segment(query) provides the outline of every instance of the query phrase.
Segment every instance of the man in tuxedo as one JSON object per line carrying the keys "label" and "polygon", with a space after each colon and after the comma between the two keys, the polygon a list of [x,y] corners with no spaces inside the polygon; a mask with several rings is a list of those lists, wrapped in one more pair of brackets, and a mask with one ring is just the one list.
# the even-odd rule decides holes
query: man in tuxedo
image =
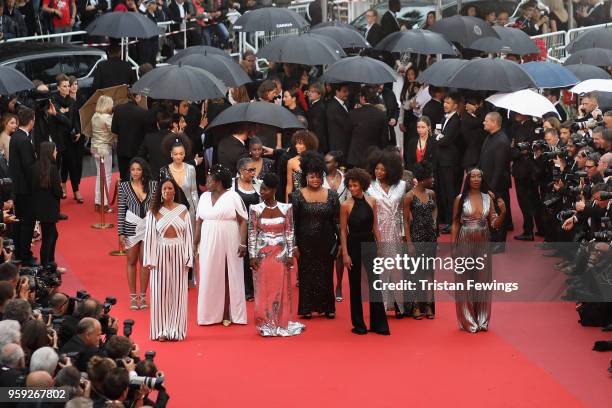
{"label": "man in tuxedo", "polygon": [[[489,134],[484,141],[482,148],[479,167],[483,172],[483,177],[492,191],[502,198],[508,207],[510,202],[509,195],[509,190],[511,182],[510,177],[511,145],[508,138],[502,129],[502,118],[500,114],[496,112],[489,112],[486,116],[483,124],[485,130]],[[506,226],[502,225],[501,229],[491,234],[491,241],[501,243],[493,248],[493,253],[505,252]]]}
{"label": "man in tuxedo", "polygon": [[388,124],[388,130],[387,145],[395,146],[397,144],[395,130],[399,116],[400,111],[398,102],[392,88],[384,85],[379,85],[378,90],[386,111],[386,116]]}
{"label": "man in tuxedo", "polygon": [[327,104],[326,111],[327,131],[329,150],[331,151],[335,150],[342,151],[345,158],[347,154],[351,132],[348,120],[348,109],[347,102],[349,94],[349,87],[345,84],[339,84],[334,87],[334,96]]}
{"label": "man in tuxedo", "polygon": [[14,229],[14,237],[16,257],[21,260],[23,265],[36,266],[36,261],[30,249],[35,223],[32,201],[31,168],[36,159],[33,137],[33,131],[35,120],[35,112],[28,108],[23,108],[18,112],[19,128],[12,136],[9,145],[10,154],[9,159],[9,173],[13,182],[15,215],[20,221]]}
{"label": "man in tuxedo", "polygon": [[108,54],[108,59],[99,63],[94,70],[93,77],[92,92],[95,92],[95,90],[124,84],[131,85],[136,81],[136,75],[130,63],[125,61],[121,60],[121,48],[119,44],[114,41],[109,47],[107,54]]}
{"label": "man in tuxedo", "polygon": [[462,175],[461,166],[461,158],[458,145],[461,135],[461,121],[457,112],[460,98],[456,93],[445,97],[443,106],[445,117],[443,122],[441,128],[436,130],[437,152],[437,161],[436,194],[438,198],[438,224],[446,224],[441,233],[450,233],[452,218],[453,205],[455,197],[459,194]]}
{"label": "man in tuxedo", "polygon": [[384,38],[389,35],[400,30],[400,26],[395,14],[401,10],[401,4],[400,0],[388,0],[388,11],[384,13],[384,14],[381,20],[382,38]]}
{"label": "man in tuxedo", "polygon": [[378,11],[372,8],[366,12],[366,23],[365,37],[367,42],[373,47],[377,45],[383,37],[382,26],[377,22],[378,16]]}
{"label": "man in tuxedo", "polygon": [[372,145],[382,149],[387,145],[388,132],[387,115],[381,109],[375,106],[379,103],[379,99],[376,87],[370,86],[365,86],[360,90],[359,99],[359,103],[361,106],[349,112],[348,116],[349,118],[350,137],[347,157],[346,162],[351,167],[356,167],[365,168],[368,150]]}
{"label": "man in tuxedo", "polygon": [[224,137],[219,143],[217,155],[218,163],[224,167],[230,170],[233,174],[237,173],[237,164],[240,158],[248,154],[247,141],[251,131],[250,125],[243,123],[237,125],[232,135]]}
{"label": "man in tuxedo", "polygon": [[559,116],[561,122],[565,122],[568,117],[567,113],[565,109],[560,102],[560,89],[544,89],[544,95],[554,106]]}
{"label": "man in tuxedo", "polygon": [[157,120],[157,126],[158,130],[154,132],[146,134],[143,141],[138,150],[136,156],[140,157],[147,161],[149,164],[151,172],[151,177],[155,180],[159,179],[160,168],[165,165],[170,163],[171,159],[162,152],[162,142],[165,136],[170,133],[172,118],[172,113],[164,109],[159,111],[156,116]]}
{"label": "man in tuxedo", "polygon": [[307,112],[308,130],[312,131],[317,137],[319,141],[319,145],[318,149],[321,154],[325,154],[329,151],[328,144],[326,114],[326,107],[323,98],[325,91],[324,85],[319,82],[309,85],[308,96],[310,104],[309,108]]}
{"label": "man in tuxedo", "polygon": [[122,181],[128,181],[130,176],[129,167],[129,162],[137,153],[145,137],[148,121],[147,111],[138,105],[138,101],[142,96],[129,93],[128,95],[129,101],[115,107],[111,127],[111,131],[118,136],[117,147],[118,164],[120,175]]}
{"label": "man in tuxedo", "polygon": [[445,113],[443,103],[444,96],[444,92],[443,88],[436,87],[429,85],[429,94],[431,95],[431,99],[423,106],[422,115],[427,116],[430,120],[433,130],[439,125],[443,123]]}

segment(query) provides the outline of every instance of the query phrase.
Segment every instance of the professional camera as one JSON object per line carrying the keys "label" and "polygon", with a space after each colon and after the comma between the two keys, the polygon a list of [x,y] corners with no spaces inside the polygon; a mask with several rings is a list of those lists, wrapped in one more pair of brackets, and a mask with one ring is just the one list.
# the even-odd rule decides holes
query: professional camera
{"label": "professional camera", "polygon": [[154,389],[158,390],[162,388],[164,380],[164,377],[152,377],[138,376],[130,377],[130,388],[134,389],[138,389],[143,384],[150,389]]}
{"label": "professional camera", "polygon": [[101,325],[103,334],[108,335],[109,324],[111,317],[109,314],[112,306],[116,304],[117,301],[115,297],[107,296],[103,304],[103,308],[102,315],[98,319]]}
{"label": "professional camera", "polygon": [[527,142],[521,142],[517,143],[517,148],[521,151],[528,151],[532,149],[531,143]]}
{"label": "professional camera", "polygon": [[57,287],[61,286],[62,280],[60,274],[55,266],[41,266],[39,267],[23,267],[19,270],[20,276],[27,276],[28,280],[29,290],[31,292],[35,292],[35,299],[38,300],[47,296]]}
{"label": "professional camera", "polygon": [[80,290],[76,292],[76,296],[74,297],[70,296],[68,302],[68,307],[66,313],[68,315],[74,315],[78,304],[84,300],[88,299],[91,297],[87,291],[85,290]]}
{"label": "professional camera", "polygon": [[129,338],[131,335],[133,330],[134,320],[130,319],[126,319],[123,323],[123,330],[124,336]]}
{"label": "professional camera", "polygon": [[145,354],[145,359],[147,360],[154,361],[155,355],[156,357],[156,352],[152,350],[150,351],[146,351]]}
{"label": "professional camera", "polygon": [[571,127],[572,132],[573,131],[584,130],[588,130],[593,129],[600,126],[604,126],[603,121],[598,121],[593,118],[589,118],[588,120],[579,122],[574,122]]}
{"label": "professional camera", "polygon": [[557,215],[557,219],[562,222],[571,217],[575,214],[575,211],[573,210],[561,210]]}
{"label": "professional camera", "polygon": [[50,95],[48,92],[43,92],[36,90],[27,90],[29,91],[24,91],[19,94],[19,99],[15,104],[15,110],[18,111],[24,107],[32,109],[36,111],[44,110],[48,109],[51,102]]}

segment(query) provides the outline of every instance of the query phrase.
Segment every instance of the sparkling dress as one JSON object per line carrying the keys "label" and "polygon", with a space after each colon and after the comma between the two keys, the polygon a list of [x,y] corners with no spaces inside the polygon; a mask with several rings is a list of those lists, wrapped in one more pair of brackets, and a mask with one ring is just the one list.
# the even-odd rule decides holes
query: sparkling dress
{"label": "sparkling dress", "polygon": [[305,199],[300,189],[291,194],[291,201],[293,205],[296,241],[300,254],[298,261],[299,298],[298,315],[305,315],[313,312],[326,313],[335,313],[335,301],[333,279],[333,271],[334,257],[331,252],[337,240],[337,227],[339,215],[339,203],[337,193],[327,189],[328,195],[326,202],[317,202],[309,203]]}
{"label": "sparkling dress", "polygon": [[286,259],[292,260],[294,245],[294,234],[292,208],[291,204],[278,203],[278,208],[284,216],[273,218],[262,218],[261,214],[267,208],[263,202],[249,206],[248,240],[249,256],[253,259],[258,258],[260,267],[253,273],[254,278],[255,294],[254,319],[256,328],[262,336],[292,336],[300,334],[306,327],[301,323],[290,321],[292,314],[291,279],[291,270],[285,264]]}
{"label": "sparkling dress", "polygon": [[[402,209],[403,197],[406,191],[406,183],[402,180],[389,188],[388,192],[385,192],[378,180],[374,180],[367,191],[367,194],[373,197],[377,200],[377,213],[378,225],[381,235],[380,256],[395,258],[397,254],[401,254],[403,250],[402,241],[403,213]],[[385,290],[382,292],[386,310],[393,310],[396,306],[401,314],[405,312],[404,302],[405,300],[403,290]],[[383,283],[400,283],[404,278],[402,270],[392,269],[387,269],[379,276]]]}
{"label": "sparkling dress", "polygon": [[[416,251],[416,256],[423,256],[427,258],[432,258],[436,256],[437,246],[436,224],[433,218],[433,212],[436,207],[436,203],[428,190],[428,201],[424,203],[413,193],[410,211],[411,209],[412,220],[410,230],[410,237]],[[417,303],[422,312],[424,307],[430,306],[432,311],[435,312],[434,295],[433,290],[424,291],[420,290],[416,293],[416,298],[412,300]],[[427,280],[433,283],[435,270],[432,268],[422,268],[414,274],[412,279],[418,282],[420,280]]]}
{"label": "sparkling dress", "polygon": [[476,214],[469,198],[463,203],[461,217],[461,224],[457,239],[455,257],[485,257],[484,268],[480,270],[476,268],[468,269],[462,274],[455,273],[455,279],[457,283],[462,283],[466,290],[455,290],[456,313],[460,329],[470,332],[486,331],[490,320],[491,306],[491,291],[485,290],[467,290],[467,281],[472,280],[481,283],[491,282],[492,278],[491,259],[489,248],[490,235],[489,230],[489,222],[490,212],[494,211],[489,195],[482,193],[482,214]]}

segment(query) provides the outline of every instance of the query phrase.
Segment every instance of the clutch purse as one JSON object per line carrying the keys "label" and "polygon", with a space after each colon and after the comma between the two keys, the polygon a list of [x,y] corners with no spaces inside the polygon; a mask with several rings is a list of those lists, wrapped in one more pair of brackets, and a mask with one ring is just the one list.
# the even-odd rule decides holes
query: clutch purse
{"label": "clutch purse", "polygon": [[330,251],[330,255],[334,258],[336,258],[338,254],[339,250],[339,244],[337,240],[336,240]]}

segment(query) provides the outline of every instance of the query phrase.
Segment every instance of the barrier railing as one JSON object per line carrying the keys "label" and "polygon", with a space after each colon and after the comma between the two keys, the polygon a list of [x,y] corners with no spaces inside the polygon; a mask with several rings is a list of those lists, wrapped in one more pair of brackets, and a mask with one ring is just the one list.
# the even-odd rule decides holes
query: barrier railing
{"label": "barrier railing", "polygon": [[531,37],[534,40],[539,39],[544,41],[547,52],[547,57],[553,61],[557,62],[565,57],[566,37],[566,32],[561,31],[559,32],[549,33]]}

